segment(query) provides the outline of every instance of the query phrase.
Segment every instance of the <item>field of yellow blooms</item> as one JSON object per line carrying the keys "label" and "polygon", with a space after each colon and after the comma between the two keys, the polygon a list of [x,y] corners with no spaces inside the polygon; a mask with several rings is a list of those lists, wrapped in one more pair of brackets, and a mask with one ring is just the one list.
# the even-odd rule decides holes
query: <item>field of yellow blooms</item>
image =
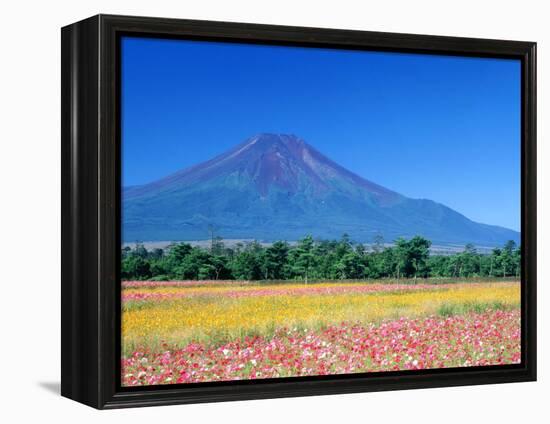
{"label": "field of yellow blooms", "polygon": [[[506,363],[519,362],[520,323],[519,318],[520,286],[518,282],[501,282],[430,284],[397,284],[332,282],[312,284],[255,284],[244,282],[189,282],[123,282],[122,303],[123,384],[128,385],[157,384],[334,373]],[[270,356],[277,349],[287,352],[295,351],[300,364],[307,363],[309,347],[307,336],[320,342],[312,367],[299,367],[292,355]],[[358,351],[355,342],[349,340],[354,331],[360,333],[365,346]],[[469,343],[461,351],[451,352],[465,340]],[[251,348],[257,353],[257,359],[250,359],[246,354]],[[386,351],[394,340],[401,340],[390,353]],[[421,339],[427,344],[418,355]],[[377,339],[381,346],[370,345]],[[350,354],[348,361],[341,359]]]}

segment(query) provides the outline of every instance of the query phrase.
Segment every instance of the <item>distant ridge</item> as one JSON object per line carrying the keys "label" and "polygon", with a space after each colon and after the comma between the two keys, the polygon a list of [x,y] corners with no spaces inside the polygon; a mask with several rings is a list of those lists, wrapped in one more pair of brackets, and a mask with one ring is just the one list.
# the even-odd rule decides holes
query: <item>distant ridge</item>
{"label": "distant ridge", "polygon": [[401,237],[423,236],[439,244],[459,244],[473,243],[486,246],[500,245],[509,240],[519,241],[519,233],[506,228],[477,223],[441,204],[425,199],[411,199],[352,173],[319,152],[299,137],[285,134],[258,134],[213,159],[182,170],[152,183],[123,189],[123,241],[188,240],[208,239],[210,230],[223,237],[232,239],[285,240],[296,240],[309,233],[317,238],[335,239],[347,232],[355,241],[368,242],[379,233],[388,241]]}

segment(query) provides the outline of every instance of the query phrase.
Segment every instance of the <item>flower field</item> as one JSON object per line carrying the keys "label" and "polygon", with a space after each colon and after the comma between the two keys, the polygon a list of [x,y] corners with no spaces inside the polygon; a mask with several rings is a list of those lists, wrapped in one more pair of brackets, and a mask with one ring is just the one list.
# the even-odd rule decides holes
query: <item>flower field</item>
{"label": "flower field", "polygon": [[519,363],[520,359],[520,285],[516,282],[467,282],[436,284],[426,283],[414,285],[406,284],[332,282],[313,284],[252,284],[244,282],[124,282],[122,296],[122,385],[144,385],[367,372]]}

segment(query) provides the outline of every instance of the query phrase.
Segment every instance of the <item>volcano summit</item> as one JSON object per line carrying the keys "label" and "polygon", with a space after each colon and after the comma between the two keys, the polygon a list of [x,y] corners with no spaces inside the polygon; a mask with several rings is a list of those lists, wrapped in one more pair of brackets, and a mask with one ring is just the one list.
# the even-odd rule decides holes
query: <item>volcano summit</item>
{"label": "volcano summit", "polygon": [[421,235],[439,244],[461,244],[472,243],[485,246],[499,245],[510,239],[519,242],[519,233],[509,229],[474,222],[450,208],[430,200],[409,198],[358,176],[334,162],[294,135],[272,134],[259,134],[228,151],[210,160],[182,170],[152,183],[123,188],[123,238],[124,242],[165,240],[174,241],[207,239],[209,228],[215,228],[216,234],[228,239],[296,240],[310,234],[317,238],[336,239],[346,232],[356,241],[369,242],[375,234],[381,234],[387,241]]}

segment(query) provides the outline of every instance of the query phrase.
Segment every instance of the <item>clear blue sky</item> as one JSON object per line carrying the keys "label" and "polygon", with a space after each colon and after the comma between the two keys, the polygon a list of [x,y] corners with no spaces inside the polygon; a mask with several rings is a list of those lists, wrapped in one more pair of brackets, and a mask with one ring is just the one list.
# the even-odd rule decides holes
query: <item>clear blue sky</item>
{"label": "clear blue sky", "polygon": [[513,60],[472,58],[221,43],[137,38],[124,38],[122,42],[122,114],[123,182],[124,186],[147,183],[217,155],[257,133],[268,132],[296,134],[335,161],[361,176],[412,198],[426,198],[445,204],[476,221],[520,230],[520,62]]}

